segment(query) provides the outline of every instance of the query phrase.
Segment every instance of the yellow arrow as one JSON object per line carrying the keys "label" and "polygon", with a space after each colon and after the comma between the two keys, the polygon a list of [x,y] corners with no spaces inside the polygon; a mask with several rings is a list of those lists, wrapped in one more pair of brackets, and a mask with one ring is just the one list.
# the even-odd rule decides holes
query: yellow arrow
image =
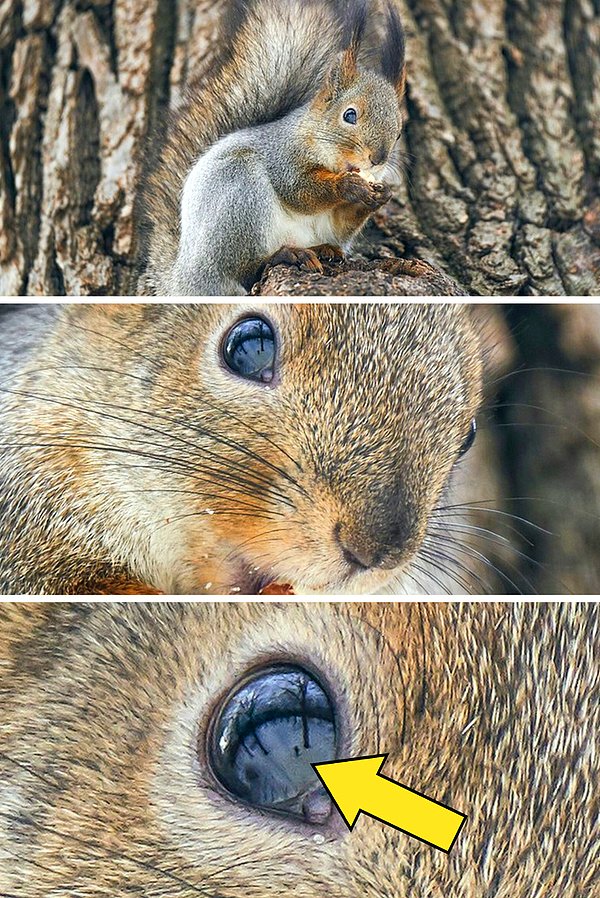
{"label": "yellow arrow", "polygon": [[351,831],[361,812],[447,852],[451,850],[466,819],[465,815],[452,809],[386,777],[379,772],[388,755],[384,754],[322,763],[312,765]]}

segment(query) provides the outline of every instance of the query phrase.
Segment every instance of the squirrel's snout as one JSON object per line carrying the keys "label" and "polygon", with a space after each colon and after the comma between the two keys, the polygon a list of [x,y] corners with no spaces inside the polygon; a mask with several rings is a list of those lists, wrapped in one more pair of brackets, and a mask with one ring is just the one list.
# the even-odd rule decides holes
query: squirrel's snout
{"label": "squirrel's snout", "polygon": [[339,521],[334,528],[334,536],[340,548],[344,560],[355,572],[375,569],[391,569],[398,566],[409,552],[414,539],[414,528],[410,526],[407,518],[402,515],[387,519],[380,519],[360,525],[347,525]]}
{"label": "squirrel's snout", "polygon": [[380,148],[379,150],[371,153],[369,157],[371,163],[373,167],[376,167],[384,164],[387,160],[388,154],[385,148]]}

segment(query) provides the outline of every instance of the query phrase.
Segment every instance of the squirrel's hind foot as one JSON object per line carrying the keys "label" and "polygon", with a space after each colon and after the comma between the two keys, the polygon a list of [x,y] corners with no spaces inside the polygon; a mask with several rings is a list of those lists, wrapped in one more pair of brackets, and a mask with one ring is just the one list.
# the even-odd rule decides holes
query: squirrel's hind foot
{"label": "squirrel's hind foot", "polygon": [[292,267],[297,267],[308,272],[322,274],[323,272],[323,266],[319,257],[314,249],[297,247],[284,245],[265,262],[262,271],[263,275],[272,268],[281,265]]}
{"label": "squirrel's hind foot", "polygon": [[310,248],[310,250],[318,257],[320,261],[331,265],[340,264],[345,261],[345,255],[341,247],[329,243],[325,243]]}

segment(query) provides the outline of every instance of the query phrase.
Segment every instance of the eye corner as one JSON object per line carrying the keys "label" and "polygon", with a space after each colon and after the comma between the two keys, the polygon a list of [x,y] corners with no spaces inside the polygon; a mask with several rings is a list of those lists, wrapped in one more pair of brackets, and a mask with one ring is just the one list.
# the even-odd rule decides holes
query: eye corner
{"label": "eye corner", "polygon": [[477,434],[477,420],[475,416],[471,420],[468,433],[459,450],[458,458],[461,458],[467,454],[475,442]]}

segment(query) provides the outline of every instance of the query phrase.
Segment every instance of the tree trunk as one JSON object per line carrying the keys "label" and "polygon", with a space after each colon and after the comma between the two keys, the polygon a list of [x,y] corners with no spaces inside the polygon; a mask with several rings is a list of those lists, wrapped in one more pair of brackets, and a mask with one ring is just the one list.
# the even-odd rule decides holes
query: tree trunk
{"label": "tree trunk", "polygon": [[[471,293],[578,295],[600,293],[600,0],[398,0],[407,32],[408,84],[406,107],[406,179],[395,200],[375,217],[358,249],[368,260],[384,256],[421,257],[433,263],[458,283],[457,290]],[[167,109],[176,105],[187,82],[212,61],[220,16],[227,13],[227,0],[0,0],[0,292],[11,294],[121,294],[134,291],[140,243],[136,197],[149,138],[159,140]]]}

